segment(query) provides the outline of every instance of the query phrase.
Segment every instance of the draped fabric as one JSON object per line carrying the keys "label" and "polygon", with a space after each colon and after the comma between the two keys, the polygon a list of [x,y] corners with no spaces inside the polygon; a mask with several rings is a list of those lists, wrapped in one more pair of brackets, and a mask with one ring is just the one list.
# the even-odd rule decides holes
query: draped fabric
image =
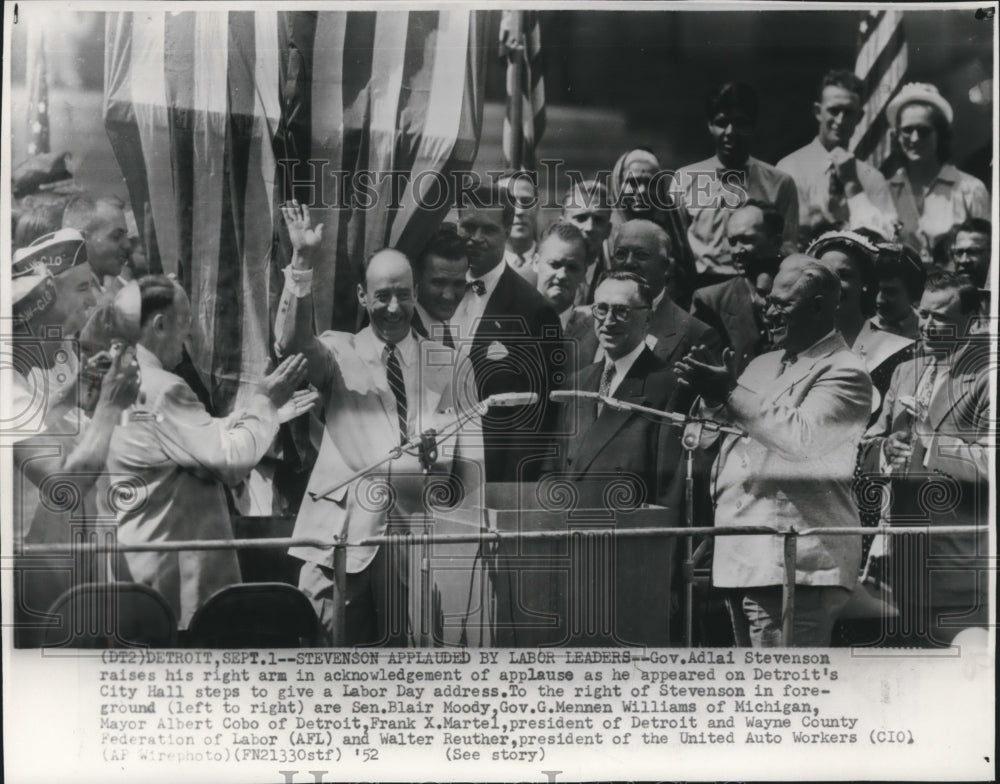
{"label": "draped fabric", "polygon": [[194,317],[189,353],[217,413],[227,413],[254,381],[266,373],[271,355],[273,318],[290,249],[277,206],[292,197],[311,206],[313,222],[324,224],[324,242],[314,281],[316,329],[355,329],[358,316],[355,289],[368,258],[382,247],[393,246],[413,257],[448,211],[452,197],[451,174],[470,168],[477,152],[482,121],[486,13],[466,10],[352,12],[213,11],[176,13],[148,10],[107,14],[104,119],[136,216],[151,214],[152,235],[145,237],[153,270],[176,274],[190,295]]}

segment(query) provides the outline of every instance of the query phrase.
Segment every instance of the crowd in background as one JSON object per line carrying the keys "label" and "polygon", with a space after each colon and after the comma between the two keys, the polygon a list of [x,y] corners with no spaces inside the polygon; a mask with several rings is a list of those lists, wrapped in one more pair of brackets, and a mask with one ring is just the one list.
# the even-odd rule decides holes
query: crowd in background
{"label": "crowd in background", "polygon": [[[180,282],[148,269],[136,217],[115,198],[41,191],[19,198],[13,217],[13,303],[26,351],[15,373],[14,411],[26,411],[15,450],[15,534],[24,544],[68,541],[71,520],[114,519],[121,543],[232,538],[232,516],[250,493],[258,507],[296,516],[294,536],[353,542],[385,532],[388,522],[427,513],[426,475],[445,477],[458,505],[488,484],[529,485],[558,478],[574,485],[580,506],[606,506],[608,484],[630,481],[630,503],[663,507],[663,525],[682,525],[686,517],[682,429],[609,403],[615,400],[726,423],[747,436],[702,432],[695,508],[717,526],[770,525],[811,529],[878,525],[976,525],[980,532],[915,537],[811,536],[799,543],[794,641],[782,638],[783,551],[780,536],[721,536],[711,553],[712,601],[726,605],[730,637],[704,640],[742,645],[948,644],[961,629],[986,624],[990,351],[991,197],[985,185],[949,161],[953,110],[932,84],[905,84],[888,108],[895,148],[885,172],[853,157],[848,143],[861,116],[861,83],[848,71],[831,71],[817,88],[815,140],[772,165],[752,156],[759,101],[751,87],[731,81],[707,96],[705,120],[716,154],[663,177],[664,165],[647,149],[628,150],[606,176],[573,183],[561,197],[561,217],[542,229],[533,173],[513,172],[463,201],[414,259],[388,248],[369,258],[356,297],[366,325],[355,334],[315,330],[310,294],[323,228],[312,223],[306,204],[281,208],[293,252],[275,318],[275,366],[239,411],[213,417],[185,365],[183,346],[194,328],[188,296]],[[314,606],[325,643],[343,625],[347,644],[417,644],[412,618],[417,585],[410,557],[386,546],[352,546],[342,568],[329,547],[299,546],[299,587]],[[75,580],[133,580],[162,593],[183,631],[209,595],[242,579],[234,551],[129,552],[109,564],[96,557],[74,573],[25,561],[19,587],[19,644],[36,646],[44,637],[36,620]],[[639,610],[620,609],[625,626],[611,641],[641,644],[676,643],[677,603],[644,606],[628,564],[616,586]],[[297,431],[304,455],[287,489],[274,479],[274,439],[284,424]],[[428,453],[407,447],[412,439],[491,399],[455,441]],[[670,544],[633,569],[681,591],[680,549]],[[351,483],[346,480],[398,446],[403,450],[391,467]],[[76,506],[49,501],[55,475],[75,485]],[[138,482],[142,503],[112,503],[116,481]],[[365,503],[375,477],[391,490],[391,504]],[[498,402],[510,393],[538,393],[538,401]],[[887,634],[884,619],[903,619]],[[882,602],[874,616],[863,600]]]}

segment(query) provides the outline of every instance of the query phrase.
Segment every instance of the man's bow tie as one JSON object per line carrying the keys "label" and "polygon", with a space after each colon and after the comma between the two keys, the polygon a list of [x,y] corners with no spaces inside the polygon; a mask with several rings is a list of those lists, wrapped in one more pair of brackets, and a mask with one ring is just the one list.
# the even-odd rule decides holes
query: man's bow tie
{"label": "man's bow tie", "polygon": [[483,296],[487,290],[485,284],[480,278],[467,282],[467,288],[479,296]]}

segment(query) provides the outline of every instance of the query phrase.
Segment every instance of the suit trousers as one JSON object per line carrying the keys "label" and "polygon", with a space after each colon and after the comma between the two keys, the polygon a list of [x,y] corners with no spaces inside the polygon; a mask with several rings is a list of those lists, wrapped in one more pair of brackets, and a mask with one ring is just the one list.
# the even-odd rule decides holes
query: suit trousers
{"label": "suit trousers", "polygon": [[[376,646],[405,647],[412,643],[412,627],[408,605],[409,593],[406,578],[407,555],[405,546],[382,545],[369,565],[360,572],[347,574],[344,601],[345,646]],[[311,600],[319,621],[318,644],[328,646],[333,645],[333,632],[338,604],[335,574],[332,568],[308,561],[303,564],[299,578],[299,589]]]}
{"label": "suit trousers", "polygon": [[736,646],[761,648],[780,647],[826,647],[830,645],[833,625],[850,598],[850,591],[840,586],[813,586],[797,585],[795,590],[792,641],[787,642],[782,639],[782,586],[755,587],[730,591],[726,601],[733,625]]}

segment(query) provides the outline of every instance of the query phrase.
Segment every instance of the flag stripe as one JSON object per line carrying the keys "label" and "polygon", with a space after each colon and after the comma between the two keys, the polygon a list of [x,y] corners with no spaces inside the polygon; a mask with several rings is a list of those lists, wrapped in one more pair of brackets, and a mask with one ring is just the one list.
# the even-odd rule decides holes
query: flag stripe
{"label": "flag stripe", "polygon": [[170,154],[170,137],[164,67],[165,58],[164,43],[165,21],[163,12],[153,12],[132,15],[132,42],[131,77],[129,81],[130,97],[136,119],[149,185],[149,200],[156,229],[160,259],[164,272],[177,274],[179,257],[178,228]]}
{"label": "flag stripe", "polygon": [[907,67],[907,52],[902,13],[895,11],[881,11],[877,13],[868,13],[862,20],[860,27],[855,72],[863,83],[864,114],[853,134],[851,148],[859,158],[866,159],[875,166],[880,166],[889,151],[888,124],[885,114],[885,108],[892,96],[902,83]]}

